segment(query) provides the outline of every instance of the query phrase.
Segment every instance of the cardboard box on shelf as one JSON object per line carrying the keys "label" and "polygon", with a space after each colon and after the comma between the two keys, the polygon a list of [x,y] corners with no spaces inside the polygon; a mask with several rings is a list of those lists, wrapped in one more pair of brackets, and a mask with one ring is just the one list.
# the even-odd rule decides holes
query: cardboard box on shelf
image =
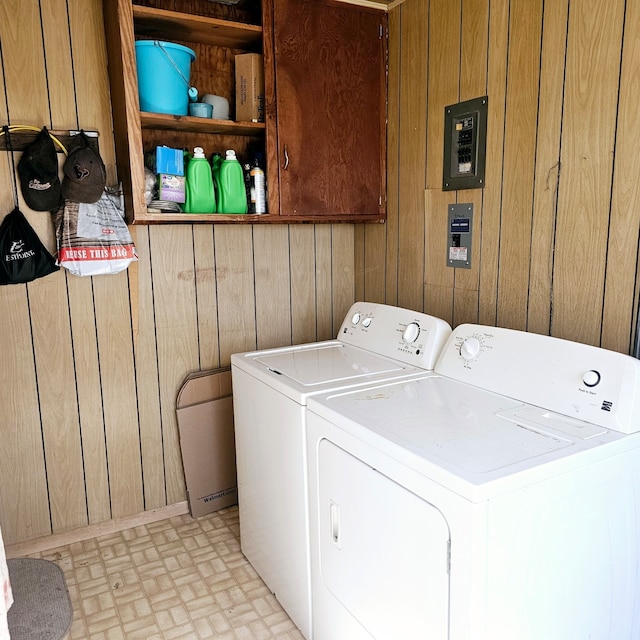
{"label": "cardboard box on shelf", "polygon": [[197,372],[188,375],[177,396],[176,410],[189,507],[192,517],[196,518],[237,503],[237,485],[231,378],[231,372],[228,368]]}
{"label": "cardboard box on shelf", "polygon": [[235,55],[236,87],[236,121],[265,122],[264,105],[264,73],[263,58],[262,54],[248,53]]}

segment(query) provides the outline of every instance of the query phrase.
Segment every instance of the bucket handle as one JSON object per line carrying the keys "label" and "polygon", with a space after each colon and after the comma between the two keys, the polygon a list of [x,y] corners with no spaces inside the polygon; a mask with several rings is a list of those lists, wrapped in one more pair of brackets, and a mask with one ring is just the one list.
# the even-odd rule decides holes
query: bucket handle
{"label": "bucket handle", "polygon": [[182,79],[188,89],[188,94],[191,101],[196,101],[198,96],[197,88],[190,86],[189,81],[184,75],[183,73],[173,60],[160,41],[154,39],[154,46],[158,47],[165,56],[172,66]]}

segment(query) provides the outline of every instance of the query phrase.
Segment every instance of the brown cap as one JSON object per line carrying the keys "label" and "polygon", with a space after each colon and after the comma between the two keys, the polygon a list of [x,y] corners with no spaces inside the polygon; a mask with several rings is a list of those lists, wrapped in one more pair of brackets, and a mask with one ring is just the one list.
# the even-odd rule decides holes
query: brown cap
{"label": "brown cap", "polygon": [[63,167],[62,192],[65,198],[73,202],[82,203],[93,203],[99,200],[106,185],[106,173],[104,164],[98,152],[90,146],[87,136],[81,131],[74,139]]}

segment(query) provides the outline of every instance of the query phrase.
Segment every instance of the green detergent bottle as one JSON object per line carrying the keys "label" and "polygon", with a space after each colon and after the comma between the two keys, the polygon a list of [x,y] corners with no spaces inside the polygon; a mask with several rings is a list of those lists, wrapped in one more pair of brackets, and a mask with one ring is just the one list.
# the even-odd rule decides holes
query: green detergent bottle
{"label": "green detergent bottle", "polygon": [[237,158],[234,150],[227,150],[225,159],[220,162],[214,162],[214,175],[217,187],[218,207],[218,212],[226,214],[246,214],[248,210],[246,193],[243,169]]}
{"label": "green detergent bottle", "polygon": [[188,213],[215,213],[216,209],[216,205],[211,167],[208,162],[201,147],[195,147],[193,158],[188,162],[186,174],[186,199],[184,207],[184,211]]}

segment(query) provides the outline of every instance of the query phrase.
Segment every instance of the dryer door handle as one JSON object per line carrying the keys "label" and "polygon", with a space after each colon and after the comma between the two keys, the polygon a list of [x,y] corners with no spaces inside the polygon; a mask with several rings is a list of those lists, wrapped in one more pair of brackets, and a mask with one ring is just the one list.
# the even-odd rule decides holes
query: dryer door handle
{"label": "dryer door handle", "polygon": [[330,528],[332,540],[333,544],[340,549],[340,509],[339,505],[332,501],[330,503]]}

